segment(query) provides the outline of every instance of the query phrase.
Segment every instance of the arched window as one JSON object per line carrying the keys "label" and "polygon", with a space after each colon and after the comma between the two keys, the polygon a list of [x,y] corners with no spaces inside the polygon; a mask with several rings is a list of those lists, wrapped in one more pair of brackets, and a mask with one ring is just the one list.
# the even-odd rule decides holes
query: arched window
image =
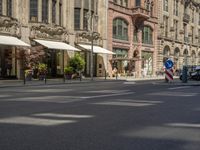
{"label": "arched window", "polygon": [[169,46],[165,46],[163,52],[163,63],[167,62],[166,61],[170,56],[170,47]]}
{"label": "arched window", "polygon": [[38,20],[38,0],[30,0],[30,21],[37,22]]}
{"label": "arched window", "polygon": [[128,40],[128,24],[124,19],[118,18],[116,19],[114,19],[113,22],[113,38],[116,39],[124,40]]}
{"label": "arched window", "polygon": [[147,44],[153,44],[153,41],[152,38],[153,40],[152,35],[153,32],[151,28],[147,26],[146,25],[143,29],[142,38],[142,43]]}
{"label": "arched window", "polygon": [[48,23],[48,0],[42,0],[42,22],[47,23]]}

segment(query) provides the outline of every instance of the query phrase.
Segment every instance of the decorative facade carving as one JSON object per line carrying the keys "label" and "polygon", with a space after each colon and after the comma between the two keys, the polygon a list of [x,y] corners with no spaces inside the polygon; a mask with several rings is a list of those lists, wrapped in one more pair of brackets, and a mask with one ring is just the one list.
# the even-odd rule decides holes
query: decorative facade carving
{"label": "decorative facade carving", "polygon": [[63,27],[57,25],[41,24],[35,23],[34,25],[33,23],[30,29],[30,39],[52,39],[60,41],[67,42],[69,41],[68,31]]}
{"label": "decorative facade carving", "polygon": [[3,34],[15,36],[20,37],[21,35],[20,29],[20,25],[17,19],[16,19],[9,17],[5,16],[1,16],[0,19],[0,33]]}

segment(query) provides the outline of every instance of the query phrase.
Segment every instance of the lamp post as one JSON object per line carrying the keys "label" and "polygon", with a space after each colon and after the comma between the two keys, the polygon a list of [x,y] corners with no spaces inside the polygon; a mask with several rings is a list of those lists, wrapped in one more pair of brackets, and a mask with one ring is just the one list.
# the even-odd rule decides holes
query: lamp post
{"label": "lamp post", "polygon": [[[93,79],[93,65],[94,67],[93,60],[93,53],[94,41],[99,39],[100,38],[100,34],[99,33],[94,31],[94,26],[96,26],[97,25],[98,17],[97,15],[93,15],[89,12],[88,12],[85,17],[87,18],[87,21],[89,29],[88,32],[82,32],[81,36],[84,38],[88,39],[91,43],[90,59],[90,76],[92,81]],[[93,20],[93,25],[90,24],[91,20],[92,19],[93,19],[92,22]]]}

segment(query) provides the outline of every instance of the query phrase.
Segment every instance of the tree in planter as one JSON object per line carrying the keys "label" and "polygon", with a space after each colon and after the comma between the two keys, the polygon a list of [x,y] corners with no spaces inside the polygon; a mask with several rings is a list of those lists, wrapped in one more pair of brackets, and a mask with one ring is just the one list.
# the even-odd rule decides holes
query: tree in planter
{"label": "tree in planter", "polygon": [[45,78],[45,76],[47,72],[47,65],[43,63],[39,63],[37,69],[38,67],[38,74],[39,80],[44,80]]}
{"label": "tree in planter", "polygon": [[69,66],[68,66],[64,68],[64,71],[66,79],[71,79],[72,77],[73,72],[74,74],[73,67]]}
{"label": "tree in planter", "polygon": [[77,73],[80,74],[84,69],[85,63],[84,59],[79,55],[81,54],[75,54],[75,56],[70,59],[69,62],[69,67],[70,65],[73,69],[73,72],[77,74]]}

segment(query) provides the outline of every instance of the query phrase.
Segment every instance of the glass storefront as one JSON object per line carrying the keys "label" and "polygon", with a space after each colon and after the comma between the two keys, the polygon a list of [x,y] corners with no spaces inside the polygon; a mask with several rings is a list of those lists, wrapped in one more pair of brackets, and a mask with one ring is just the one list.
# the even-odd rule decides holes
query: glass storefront
{"label": "glass storefront", "polygon": [[142,52],[142,76],[144,77],[148,75],[152,75],[153,73],[153,53],[151,52]]}
{"label": "glass storefront", "polygon": [[5,79],[10,78],[8,79],[12,78],[16,78],[15,65],[15,61],[12,60],[16,57],[13,58],[13,56],[15,56],[11,47],[1,47],[0,50],[0,79]]}

